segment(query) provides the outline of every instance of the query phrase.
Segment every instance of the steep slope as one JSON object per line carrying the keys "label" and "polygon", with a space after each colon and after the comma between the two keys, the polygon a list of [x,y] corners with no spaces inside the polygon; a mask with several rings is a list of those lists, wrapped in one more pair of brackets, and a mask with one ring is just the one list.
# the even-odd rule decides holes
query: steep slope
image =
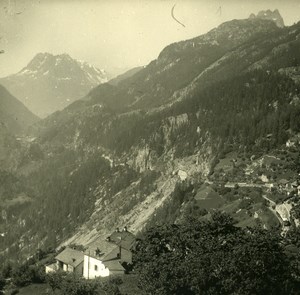
{"label": "steep slope", "polygon": [[[15,169],[18,165],[19,159],[19,155],[22,148],[22,145],[20,141],[21,137],[23,137],[26,130],[30,125],[38,121],[40,119],[33,114],[19,101],[13,96],[0,84],[0,188],[0,201],[2,196],[1,190],[6,186],[6,178],[3,178],[2,172],[5,170],[11,171]],[[8,192],[6,196],[9,194]]]}
{"label": "steep slope", "polygon": [[84,62],[79,61],[72,59],[68,54],[54,55],[47,53],[39,53],[34,57],[26,67],[16,74],[11,75],[5,78],[0,79],[0,81],[12,94],[16,96],[32,111],[42,117],[61,109],[78,99],[84,96],[94,87],[107,81],[106,73]]}
{"label": "steep slope", "polygon": [[107,82],[111,85],[117,86],[115,85],[117,85],[124,80],[134,75],[139,72],[139,71],[143,69],[142,65],[141,67],[136,67],[129,70],[124,73],[123,73],[112,79]]}
{"label": "steep slope", "polygon": [[6,127],[13,135],[19,133],[30,125],[37,121],[39,118],[32,113],[19,101],[13,96],[0,84],[0,119],[1,125]]}

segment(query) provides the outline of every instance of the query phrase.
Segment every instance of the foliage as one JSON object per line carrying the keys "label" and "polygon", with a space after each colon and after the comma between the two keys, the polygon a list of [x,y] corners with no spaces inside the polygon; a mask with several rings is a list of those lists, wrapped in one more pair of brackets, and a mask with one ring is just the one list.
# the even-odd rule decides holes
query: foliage
{"label": "foliage", "polygon": [[20,266],[15,268],[12,272],[12,281],[16,286],[21,287],[28,285],[32,283],[41,283],[45,282],[45,275],[44,266],[30,265],[27,263],[25,263]]}
{"label": "foliage", "polygon": [[70,273],[70,274],[63,272],[48,273],[46,279],[48,283],[53,291],[60,290],[61,294],[76,295],[95,295],[99,294],[118,295],[120,294],[118,287],[118,284],[120,284],[120,281],[111,279],[104,281],[100,279],[91,280],[87,280],[74,274]]}
{"label": "foliage", "polygon": [[166,225],[152,228],[147,231],[134,256],[135,268],[140,275],[139,286],[150,294],[265,294],[294,294],[294,283],[287,258],[285,254],[278,235],[260,228],[248,229],[235,228],[233,219],[227,215],[216,212],[212,214],[211,222],[199,222],[195,220],[189,220],[180,225]]}

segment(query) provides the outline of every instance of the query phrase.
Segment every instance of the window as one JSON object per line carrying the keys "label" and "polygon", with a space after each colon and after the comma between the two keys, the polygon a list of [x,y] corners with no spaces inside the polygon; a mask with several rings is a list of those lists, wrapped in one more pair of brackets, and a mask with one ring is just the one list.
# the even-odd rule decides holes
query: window
{"label": "window", "polygon": [[95,272],[96,271],[98,271],[98,266],[96,264],[94,267]]}

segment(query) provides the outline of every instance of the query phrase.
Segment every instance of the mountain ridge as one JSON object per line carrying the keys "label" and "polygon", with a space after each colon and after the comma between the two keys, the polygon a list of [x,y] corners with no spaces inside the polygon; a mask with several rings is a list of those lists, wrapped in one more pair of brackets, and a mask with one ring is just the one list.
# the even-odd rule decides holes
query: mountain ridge
{"label": "mountain ridge", "polygon": [[93,66],[85,62],[73,59],[67,54],[54,55],[49,53],[38,53],[27,65],[17,73],[0,79],[0,82],[23,102],[29,109],[43,117],[58,110],[62,109],[74,101],[86,95],[93,87],[102,83],[107,82],[107,76],[104,70],[100,70]]}
{"label": "mountain ridge", "polygon": [[265,10],[259,11],[257,15],[256,16],[253,12],[249,17],[250,19],[254,19],[256,18],[268,20],[271,20],[276,23],[276,24],[279,28],[283,28],[285,25],[284,26],[284,21],[278,9],[275,9],[272,13],[272,11],[268,9],[269,10]]}

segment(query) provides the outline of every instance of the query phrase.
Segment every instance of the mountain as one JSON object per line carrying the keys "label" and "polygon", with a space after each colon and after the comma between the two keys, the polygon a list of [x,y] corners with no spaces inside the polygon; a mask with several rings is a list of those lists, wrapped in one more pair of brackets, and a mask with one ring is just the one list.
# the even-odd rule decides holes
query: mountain
{"label": "mountain", "polygon": [[[5,169],[12,169],[12,167],[16,167],[18,162],[18,158],[17,156],[21,147],[20,143],[17,139],[17,135],[19,138],[25,132],[28,127],[40,119],[32,113],[19,101],[13,96],[0,84],[0,166],[0,170]],[[4,184],[1,178],[1,185],[5,185]]]}
{"label": "mountain", "polygon": [[283,28],[284,26],[284,21],[277,8],[272,12],[271,10],[267,10],[261,11],[256,15],[255,14],[251,14],[249,18],[257,18],[261,19],[270,20],[274,21],[278,27]]}
{"label": "mountain", "polygon": [[[209,81],[208,76],[215,75],[217,80],[223,78],[223,72],[216,76],[214,72],[221,68],[227,71],[222,65],[232,66],[231,59],[241,60],[237,62],[237,66],[229,70],[234,74],[239,73],[245,66],[245,62],[251,63],[251,59],[259,57],[251,57],[247,61],[241,55],[234,56],[232,53],[237,46],[243,44],[247,45],[246,41],[252,41],[251,45],[255,46],[254,41],[262,42],[262,36],[276,33],[279,29],[274,22],[258,19],[249,19],[247,20],[234,20],[223,24],[204,35],[188,40],[169,45],[161,52],[157,60],[152,61],[148,66],[143,69],[137,74],[124,81],[108,99],[103,98],[101,92],[101,87],[93,89],[88,96],[93,102],[101,103],[111,108],[118,109],[126,107],[133,109],[147,109],[174,102],[180,98],[188,85],[192,86],[192,81]],[[260,52],[263,48],[256,46]]]}
{"label": "mountain", "polygon": [[107,77],[105,72],[94,67],[85,62],[74,60],[68,54],[54,55],[47,53],[39,53],[31,60],[27,66],[17,73],[1,79],[0,81],[10,92],[21,100],[31,111],[40,116],[44,117],[58,110],[62,109],[74,101],[85,96],[92,88],[107,81]]}
{"label": "mountain", "polygon": [[0,121],[2,126],[7,128],[13,135],[19,133],[26,128],[31,125],[39,119],[31,112],[19,101],[7,91],[7,89],[0,85]]}
{"label": "mountain", "polygon": [[[179,222],[187,217],[194,217],[202,220],[208,218],[215,208],[224,211],[235,217],[239,226],[244,227],[260,224],[267,229],[274,228],[285,231],[283,219],[278,215],[283,205],[296,211],[291,220],[297,219],[299,201],[294,190],[288,191],[292,183],[298,180],[299,171],[300,93],[297,76],[300,65],[300,23],[289,27],[279,28],[272,20],[253,18],[227,22],[201,36],[167,46],[154,61],[133,75],[114,85],[105,83],[94,88],[82,99],[38,122],[32,129],[35,139],[31,147],[34,161],[20,161],[17,171],[19,176],[24,179],[29,190],[23,193],[31,195],[33,200],[30,206],[17,214],[8,214],[10,235],[0,250],[8,248],[13,244],[9,255],[16,253],[28,254],[31,250],[26,241],[33,245],[43,247],[55,247],[62,243],[75,243],[87,246],[96,240],[107,236],[114,228],[126,226],[134,233],[139,233],[151,225]],[[25,242],[12,243],[19,240],[21,234]],[[7,225],[3,222],[4,231]]]}

